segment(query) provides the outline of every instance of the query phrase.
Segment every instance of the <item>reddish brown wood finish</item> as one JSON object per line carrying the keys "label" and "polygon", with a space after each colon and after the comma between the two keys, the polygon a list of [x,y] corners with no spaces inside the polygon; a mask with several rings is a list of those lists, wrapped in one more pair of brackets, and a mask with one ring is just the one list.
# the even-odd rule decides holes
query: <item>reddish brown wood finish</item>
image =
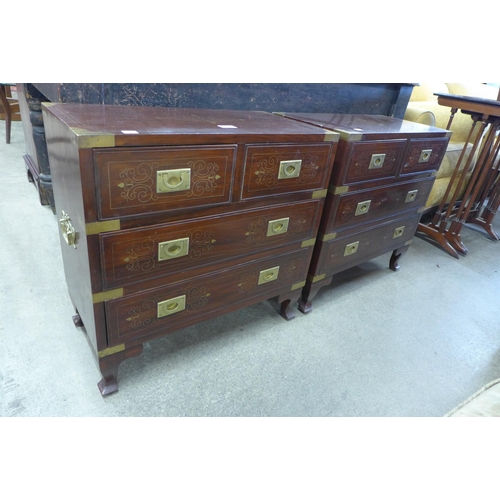
{"label": "reddish brown wood finish", "polygon": [[322,286],[329,284],[336,273],[392,251],[389,264],[391,270],[396,271],[400,266],[399,261],[406,252],[417,227],[424,206],[434,182],[434,172],[439,166],[446,150],[450,134],[444,130],[382,116],[353,115],[305,114],[284,114],[291,119],[319,126],[326,129],[338,131],[341,135],[330,186],[320,226],[320,237],[315,247],[308,279],[298,308],[305,313],[312,311],[312,300]]}
{"label": "reddish brown wood finish", "polygon": [[[69,291],[80,318],[75,324],[83,323],[103,376],[99,385],[102,395],[117,391],[118,366],[125,359],[140,354],[144,342],[262,300],[278,297],[281,315],[286,319],[294,318],[293,310],[306,280],[337,146],[338,135],[267,113],[162,108],[62,105],[51,105],[43,108],[57,212],[60,219],[64,210],[76,232],[75,246],[70,245],[60,236]],[[190,183],[180,191],[158,192],[158,179],[178,169],[189,170]],[[177,257],[159,260],[160,244],[187,238],[189,242],[186,252]],[[281,161],[301,161],[300,173],[295,177],[279,178]],[[274,221],[286,219],[288,230],[272,235],[268,230]],[[167,315],[159,314],[162,302],[172,299],[173,312]]]}

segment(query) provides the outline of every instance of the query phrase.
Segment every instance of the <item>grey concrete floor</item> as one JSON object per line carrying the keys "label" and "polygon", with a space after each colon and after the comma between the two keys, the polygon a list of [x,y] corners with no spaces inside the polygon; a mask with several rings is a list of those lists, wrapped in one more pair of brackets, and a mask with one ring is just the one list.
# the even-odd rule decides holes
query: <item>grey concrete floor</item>
{"label": "grey concrete floor", "polygon": [[59,246],[57,220],[48,207],[40,206],[35,188],[27,180],[23,158],[25,147],[21,122],[12,123],[12,144],[5,145],[5,123],[0,121],[0,263],[0,416],[191,416],[195,417],[346,416],[442,416],[494,378],[500,377],[500,331],[498,319],[500,288],[500,243],[489,240],[480,230],[465,228],[461,234],[470,254],[457,260],[420,238],[415,238],[397,273],[388,270],[389,254],[338,275],[331,285],[322,289],[314,301],[314,310],[287,323],[276,314],[274,301],[266,301],[145,344],[143,355],[123,362],[119,372],[119,392],[103,399],[96,386],[100,376],[83,331],[74,327],[71,318],[74,312],[67,292]]}

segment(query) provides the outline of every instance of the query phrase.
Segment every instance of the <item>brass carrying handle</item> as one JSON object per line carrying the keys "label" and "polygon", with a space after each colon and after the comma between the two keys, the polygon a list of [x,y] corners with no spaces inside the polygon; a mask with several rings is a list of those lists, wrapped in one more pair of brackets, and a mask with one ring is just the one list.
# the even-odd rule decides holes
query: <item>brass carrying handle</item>
{"label": "brass carrying handle", "polygon": [[173,169],[157,171],[157,193],[163,193],[177,192],[191,189],[190,188],[191,180],[191,168],[185,168],[183,169]]}
{"label": "brass carrying handle", "polygon": [[270,282],[276,280],[278,277],[280,267],[278,266],[275,267],[260,271],[259,275],[258,284],[258,285]]}
{"label": "brass carrying handle", "polygon": [[61,214],[60,225],[63,236],[67,244],[76,248],[76,232],[74,228],[71,223],[70,218],[63,210]]}
{"label": "brass carrying handle", "polygon": [[189,237],[184,238],[162,242],[158,243],[158,260],[160,261],[178,258],[179,257],[188,255],[189,251]]}
{"label": "brass carrying handle", "polygon": [[180,312],[185,309],[186,299],[186,295],[176,297],[157,303],[157,317],[160,318],[174,314]]}
{"label": "brass carrying handle", "polygon": [[266,236],[272,236],[286,233],[288,230],[289,222],[289,218],[281,218],[283,219],[272,220],[268,222],[268,227]]}
{"label": "brass carrying handle", "polygon": [[290,160],[288,161],[281,161],[278,174],[278,179],[296,178],[300,175],[302,160]]}

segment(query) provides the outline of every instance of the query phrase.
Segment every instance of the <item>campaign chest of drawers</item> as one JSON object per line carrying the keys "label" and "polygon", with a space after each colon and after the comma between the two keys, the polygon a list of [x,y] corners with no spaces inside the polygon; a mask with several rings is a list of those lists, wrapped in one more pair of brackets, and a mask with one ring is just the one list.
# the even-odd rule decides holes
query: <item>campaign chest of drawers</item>
{"label": "campaign chest of drawers", "polygon": [[287,113],[282,116],[305,123],[314,124],[328,130],[339,132],[341,136],[309,274],[299,307],[302,312],[309,312],[312,308],[311,302],[319,289],[331,283],[333,276],[342,271],[392,251],[389,267],[395,271],[399,268],[399,259],[407,251],[415,232],[433,183],[449,142],[450,131],[385,116],[368,115]]}
{"label": "campaign chest of drawers", "polygon": [[183,328],[266,299],[278,297],[282,317],[293,318],[292,306],[299,300],[307,277],[340,134],[264,112],[62,104],[46,104],[43,110],[57,215],[60,222],[61,247],[68,290],[76,310],[75,325],[84,327],[102,375],[98,386],[103,396],[116,391],[119,363],[141,353],[143,343]]}

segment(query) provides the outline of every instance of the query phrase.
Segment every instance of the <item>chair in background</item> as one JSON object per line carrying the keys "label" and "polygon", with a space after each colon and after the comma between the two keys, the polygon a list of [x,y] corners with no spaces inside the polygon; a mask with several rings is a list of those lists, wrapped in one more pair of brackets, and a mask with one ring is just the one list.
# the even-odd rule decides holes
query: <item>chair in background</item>
{"label": "chair in background", "polygon": [[20,109],[18,100],[12,97],[11,88],[12,84],[0,83],[0,118],[5,119],[6,127],[6,143],[10,145],[11,131],[11,124],[12,120],[20,120]]}

